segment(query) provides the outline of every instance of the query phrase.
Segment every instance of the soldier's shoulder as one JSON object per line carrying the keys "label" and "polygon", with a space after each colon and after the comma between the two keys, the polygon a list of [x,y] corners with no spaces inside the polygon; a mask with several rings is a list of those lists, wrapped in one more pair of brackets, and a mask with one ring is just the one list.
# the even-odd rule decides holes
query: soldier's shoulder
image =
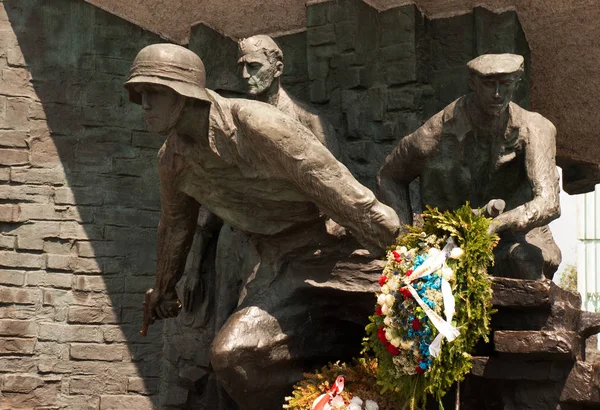
{"label": "soldier's shoulder", "polygon": [[556,127],[551,121],[539,113],[528,110],[513,102],[510,103],[511,114],[521,127],[527,127],[528,129],[543,132],[556,133]]}

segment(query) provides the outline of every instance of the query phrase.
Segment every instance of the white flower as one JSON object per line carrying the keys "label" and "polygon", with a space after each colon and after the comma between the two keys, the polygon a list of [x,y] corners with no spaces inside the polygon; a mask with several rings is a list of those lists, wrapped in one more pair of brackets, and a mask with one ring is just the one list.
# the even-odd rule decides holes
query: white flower
{"label": "white flower", "polygon": [[392,332],[387,329],[386,328],[385,335],[386,339],[389,341],[391,341],[393,338]]}
{"label": "white flower", "polygon": [[463,255],[464,251],[459,247],[455,247],[457,248],[453,248],[450,254],[450,257],[454,259],[458,259]]}
{"label": "white flower", "polygon": [[381,292],[384,294],[388,294],[390,293],[390,289],[388,285],[386,284],[384,284],[381,288]]}
{"label": "white flower", "polygon": [[400,247],[399,252],[403,255],[405,255],[408,251],[408,250],[405,246],[401,246],[403,247]]}
{"label": "white flower", "polygon": [[393,320],[390,316],[384,318],[384,324],[389,327],[392,325],[393,321]]}
{"label": "white flower", "polygon": [[393,295],[388,294],[385,298],[385,304],[389,306],[391,308],[395,302],[395,299]]}
{"label": "white flower", "polygon": [[[362,409],[361,405],[357,404],[351,402],[346,408],[345,410],[362,410]],[[361,402],[362,404],[362,401]]]}
{"label": "white flower", "polygon": [[338,395],[332,399],[330,403],[331,405],[334,409],[339,408],[340,408],[345,405],[345,403],[343,397]]}
{"label": "white flower", "polygon": [[379,407],[377,403],[371,400],[367,400],[365,404],[365,410],[379,410]]}
{"label": "white flower", "polygon": [[383,304],[382,307],[382,313],[387,316],[390,312],[390,308],[387,304]]}
{"label": "white flower", "polygon": [[392,339],[390,343],[395,347],[399,347],[402,341],[401,339],[397,337],[397,338]]}
{"label": "white flower", "polygon": [[428,254],[431,258],[441,252],[440,251],[440,250],[436,248],[433,247],[429,249]]}
{"label": "white flower", "polygon": [[378,295],[377,302],[380,305],[384,305],[385,303],[386,295],[381,293],[381,294]]}
{"label": "white flower", "polygon": [[445,280],[450,281],[454,279],[454,272],[452,269],[452,268],[446,266],[442,268],[441,273],[442,276]]}
{"label": "white flower", "polygon": [[355,396],[351,399],[350,404],[355,404],[362,407],[363,401],[360,397],[357,396]]}
{"label": "white flower", "polygon": [[388,280],[387,285],[390,291],[396,291],[399,287],[399,281],[398,277],[395,276]]}

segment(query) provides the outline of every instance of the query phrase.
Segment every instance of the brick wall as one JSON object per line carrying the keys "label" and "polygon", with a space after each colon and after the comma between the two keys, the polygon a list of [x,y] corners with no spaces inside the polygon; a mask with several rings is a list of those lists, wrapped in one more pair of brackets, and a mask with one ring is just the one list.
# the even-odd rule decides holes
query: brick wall
{"label": "brick wall", "polygon": [[153,284],[156,228],[160,214],[154,162],[161,139],[146,132],[141,109],[129,103],[122,85],[135,54],[144,46],[161,39],[79,0],[5,0],[0,6],[0,408],[131,409],[152,408],[160,368],[161,326],[154,327],[146,340],[139,335],[142,293]]}
{"label": "brick wall", "polygon": [[[529,52],[526,40],[516,14],[512,11],[497,15],[479,7],[471,14],[443,19],[430,20],[425,18],[415,6],[400,7],[380,12],[359,0],[341,0],[308,4],[307,9],[307,53],[310,100],[324,111],[336,127],[347,155],[346,162],[349,168],[362,183],[374,189],[376,172],[398,140],[412,132],[431,116],[458,97],[468,92],[468,73],[465,63],[478,55],[487,53],[514,52],[525,56],[529,68]],[[516,98],[516,102],[528,107],[528,73]]]}

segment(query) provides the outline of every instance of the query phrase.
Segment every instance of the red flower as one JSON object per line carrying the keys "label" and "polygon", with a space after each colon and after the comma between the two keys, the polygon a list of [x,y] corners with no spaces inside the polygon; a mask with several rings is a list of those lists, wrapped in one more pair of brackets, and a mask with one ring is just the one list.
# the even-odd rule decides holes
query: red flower
{"label": "red flower", "polygon": [[395,261],[399,263],[403,261],[402,260],[401,257],[399,253],[395,251],[392,252],[392,253]]}
{"label": "red flower", "polygon": [[382,275],[379,279],[379,281],[378,282],[380,287],[384,285],[388,280],[388,278],[384,275]]}
{"label": "red flower", "polygon": [[383,315],[382,311],[382,307],[381,306],[377,306],[376,310],[376,314],[377,316],[381,316]]}
{"label": "red flower", "polygon": [[397,348],[391,344],[388,344],[386,347],[389,352],[394,356],[400,355],[399,354],[400,352],[398,348]]}
{"label": "red flower", "polygon": [[406,288],[402,288],[400,289],[399,290],[399,294],[400,292],[403,296],[405,300],[413,296],[411,295],[410,291]]}
{"label": "red flower", "polygon": [[421,328],[421,323],[419,319],[418,318],[414,318],[412,322],[412,327],[414,331],[419,330],[420,326]]}
{"label": "red flower", "polygon": [[382,325],[380,325],[378,329],[378,337],[379,339],[384,345],[388,343],[386,338],[385,333],[384,326]]}
{"label": "red flower", "polygon": [[413,272],[412,268],[411,270],[408,270],[405,274],[406,276],[410,276]]}
{"label": "red flower", "polygon": [[419,374],[425,373],[424,372],[424,371],[420,366],[416,366],[415,371]]}

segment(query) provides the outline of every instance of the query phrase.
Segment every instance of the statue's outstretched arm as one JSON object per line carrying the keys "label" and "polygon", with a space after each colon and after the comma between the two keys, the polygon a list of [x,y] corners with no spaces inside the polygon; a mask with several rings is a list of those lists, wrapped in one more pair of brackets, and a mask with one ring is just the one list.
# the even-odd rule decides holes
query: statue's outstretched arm
{"label": "statue's outstretched arm", "polygon": [[442,113],[438,113],[413,133],[401,139],[399,143],[386,158],[384,164],[380,169],[377,176],[377,196],[396,211],[402,224],[412,224],[412,213],[409,194],[409,184],[420,175],[427,159],[437,148],[442,126]]}
{"label": "statue's outstretched arm", "polygon": [[398,217],[392,209],[379,202],[371,191],[359,183],[345,166],[336,160],[326,147],[304,126],[274,108],[255,104],[247,104],[237,111],[238,125],[244,137],[248,138],[249,146],[256,153],[274,173],[292,181],[303,194],[336,222],[350,230],[359,241],[368,249],[379,253],[394,242],[399,226]]}
{"label": "statue's outstretched arm", "polygon": [[517,231],[527,231],[533,228],[545,225],[560,216],[559,187],[559,177],[556,167],[555,159],[556,151],[556,129],[548,120],[538,115],[535,119],[538,123],[529,127],[529,137],[526,142],[525,151],[525,165],[528,179],[531,185],[533,196],[532,200],[494,218],[491,229],[498,233],[510,229]]}

